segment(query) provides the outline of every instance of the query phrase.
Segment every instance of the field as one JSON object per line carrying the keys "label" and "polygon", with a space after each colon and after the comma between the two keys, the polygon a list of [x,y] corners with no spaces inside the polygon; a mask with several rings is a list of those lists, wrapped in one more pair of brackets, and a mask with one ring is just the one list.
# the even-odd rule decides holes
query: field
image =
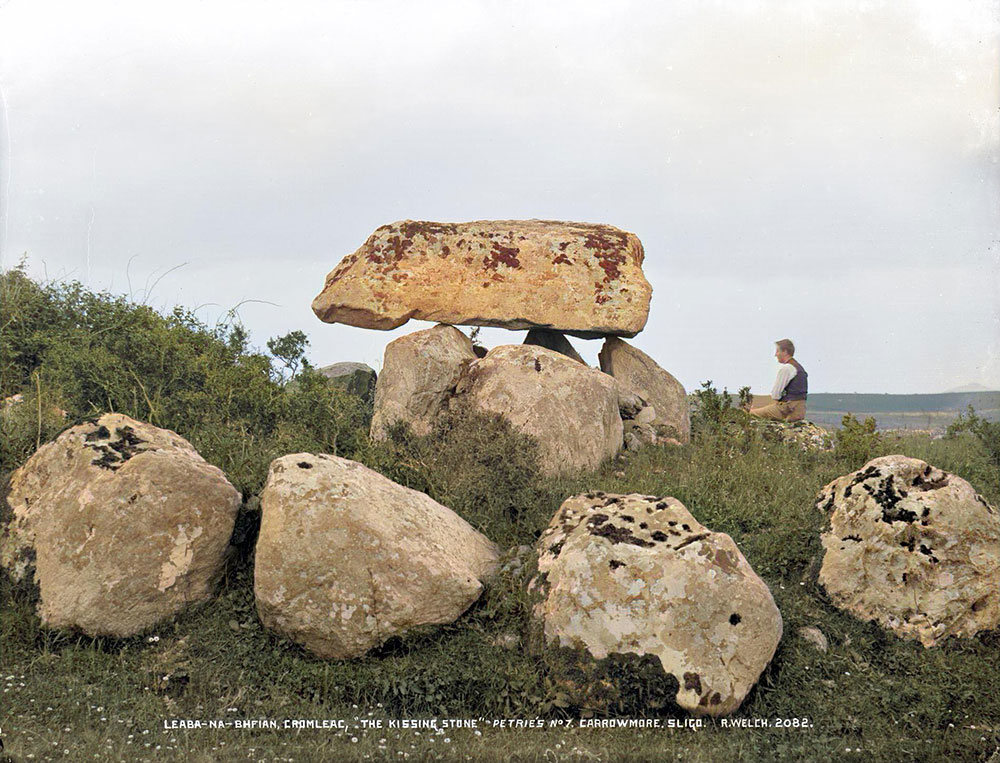
{"label": "field", "polygon": [[[939,760],[980,762],[1000,760],[1000,630],[926,649],[834,609],[816,580],[823,517],[813,504],[822,485],[876,455],[902,452],[963,476],[994,505],[1000,505],[1000,471],[990,450],[972,433],[937,439],[915,433],[863,439],[833,453],[808,452],[770,441],[735,417],[727,422],[696,415],[693,442],[682,447],[652,447],[620,457],[593,473],[553,480],[540,475],[530,442],[495,421],[456,420],[421,439],[400,429],[387,444],[366,441],[366,404],[329,389],[307,372],[290,389],[276,361],[250,349],[234,328],[207,329],[183,314],[173,322],[144,308],[61,287],[46,291],[5,274],[2,325],[16,327],[0,336],[4,360],[3,394],[22,393],[26,402],[2,416],[3,477],[61,428],[108,406],[179,431],[228,474],[247,500],[229,565],[215,600],[149,632],[122,641],[47,630],[4,582],[0,615],[3,696],[0,730],[8,759],[19,761],[217,761],[446,760],[526,761]],[[677,497],[707,528],[728,533],[769,586],[782,614],[785,632],[774,659],[737,713],[727,720],[694,720],[677,710],[641,711],[630,701],[600,713],[569,705],[543,663],[524,648],[527,612],[524,588],[529,571],[503,573],[455,624],[408,634],[357,660],[321,661],[263,629],[255,613],[252,586],[255,496],[271,457],[296,450],[324,450],[355,458],[451,507],[506,549],[532,543],[565,497],[589,490]],[[806,626],[820,629],[830,645],[824,653],[798,632]],[[659,724],[659,728],[583,728],[631,720]],[[297,721],[326,722],[328,728],[294,728]],[[433,719],[438,728],[402,726]]]}

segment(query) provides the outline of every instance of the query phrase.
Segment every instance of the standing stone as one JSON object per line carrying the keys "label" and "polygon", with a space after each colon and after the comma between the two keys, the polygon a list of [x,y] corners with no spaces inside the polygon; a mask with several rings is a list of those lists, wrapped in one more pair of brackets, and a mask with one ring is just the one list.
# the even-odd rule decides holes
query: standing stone
{"label": "standing stone", "polygon": [[439,325],[401,337],[386,345],[382,371],[376,383],[371,435],[375,439],[384,439],[388,429],[395,421],[407,422],[416,434],[422,435],[430,432],[437,417],[444,410],[464,368],[476,358],[471,342],[467,336],[453,326]]}
{"label": "standing stone", "polygon": [[599,356],[601,370],[617,379],[623,386],[636,392],[644,401],[655,409],[656,417],[651,423],[657,430],[682,442],[688,442],[690,438],[690,424],[689,407],[685,391],[679,381],[643,352],[616,337],[607,337]]}
{"label": "standing stone", "polygon": [[456,402],[482,412],[501,414],[518,430],[537,439],[540,447],[541,467],[548,475],[594,469],[622,448],[623,426],[619,411],[619,386],[615,380],[595,369],[587,367],[551,350],[531,345],[505,345],[494,348],[483,358],[471,363],[456,388]]}
{"label": "standing stone", "polygon": [[494,573],[498,559],[497,547],[453,512],[422,493],[404,487],[354,461],[331,456],[299,453],[274,460],[261,499],[262,517],[255,557],[254,586],[258,612],[265,626],[284,635],[320,657],[338,659],[355,657],[416,626],[454,622],[479,596],[485,582]]}
{"label": "standing stone", "polygon": [[902,638],[916,639],[929,648],[948,636],[966,637],[1000,626],[1000,519],[996,510],[963,479],[918,460],[900,454],[873,459],[856,472],[841,477],[825,486],[816,505],[829,517],[830,527],[821,537],[824,553],[819,579],[836,605],[863,620],[873,620]]}
{"label": "standing stone", "polygon": [[543,329],[530,329],[525,337],[524,344],[543,347],[564,355],[585,365],[586,363],[562,332]]}
{"label": "standing stone", "polygon": [[350,393],[369,400],[373,394],[377,380],[377,374],[371,367],[363,363],[351,362],[341,362],[316,369],[319,373],[331,380],[334,386]]}
{"label": "standing stone", "polygon": [[15,583],[39,596],[38,613],[43,624],[53,628],[76,628],[89,635],[131,636],[170,618],[188,606],[209,600],[220,575],[241,497],[217,467],[207,464],[183,437],[120,414],[105,414],[95,421],[74,427],[40,449],[11,477],[4,513],[6,522],[0,542],[0,563]]}
{"label": "standing stone", "polygon": [[411,318],[454,324],[493,326],[511,329],[547,328],[589,338],[610,334],[632,336],[641,331],[647,320],[651,289],[642,272],[643,248],[636,236],[608,225],[534,220],[455,223],[422,222],[406,220],[379,227],[358,250],[344,258],[327,277],[323,291],[311,304],[320,320],[382,330],[396,328]]}
{"label": "standing stone", "polygon": [[532,611],[536,627],[535,644],[557,670],[556,680],[577,704],[601,711],[616,703],[631,702],[636,691],[615,681],[639,674],[653,708],[671,701],[697,715],[723,716],[736,710],[772,658],[782,635],[782,619],[767,586],[754,572],[730,537],[704,528],[676,498],[596,493],[575,496],[565,501],[537,542],[538,574],[529,584],[529,592],[537,598]]}

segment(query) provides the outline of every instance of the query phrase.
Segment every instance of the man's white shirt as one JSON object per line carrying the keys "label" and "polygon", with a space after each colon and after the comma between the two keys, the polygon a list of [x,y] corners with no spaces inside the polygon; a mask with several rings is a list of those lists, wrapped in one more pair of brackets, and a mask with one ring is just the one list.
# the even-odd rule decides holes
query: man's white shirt
{"label": "man's white shirt", "polygon": [[771,394],[773,400],[780,400],[788,384],[797,375],[797,370],[795,366],[789,363],[780,363],[777,375]]}

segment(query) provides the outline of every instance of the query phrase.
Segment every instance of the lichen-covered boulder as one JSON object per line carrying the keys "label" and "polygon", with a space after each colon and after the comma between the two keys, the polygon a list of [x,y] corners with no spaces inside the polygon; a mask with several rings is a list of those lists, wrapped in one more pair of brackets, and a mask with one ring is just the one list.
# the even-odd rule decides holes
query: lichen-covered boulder
{"label": "lichen-covered boulder", "polygon": [[360,397],[371,400],[377,381],[377,374],[371,367],[364,363],[350,362],[340,362],[316,369],[317,372],[330,379],[333,386],[344,390]]}
{"label": "lichen-covered boulder", "polygon": [[419,492],[399,485],[359,463],[333,456],[298,453],[274,460],[261,499],[262,520],[255,555],[254,586],[257,609],[263,624],[323,658],[345,659],[358,656],[413,627],[453,622],[479,597],[484,584],[494,572],[499,558],[496,546],[452,511]]}
{"label": "lichen-covered boulder", "polygon": [[679,381],[646,354],[617,337],[607,337],[599,354],[600,369],[616,379],[626,388],[632,390],[655,410],[655,417],[649,423],[657,432],[682,442],[688,442],[690,438],[690,426],[689,405],[685,391]]}
{"label": "lichen-covered boulder", "polygon": [[608,225],[534,220],[480,221],[457,224],[406,220],[379,227],[358,250],[344,258],[327,276],[324,288],[311,304],[320,320],[376,329],[394,329],[412,318],[452,324],[494,326],[512,329],[546,328],[591,338],[608,334],[635,336],[647,321],[651,289],[642,272],[643,248],[636,236]]}
{"label": "lichen-covered boulder", "polygon": [[653,708],[673,703],[695,714],[724,715],[736,710],[773,656],[782,634],[782,620],[767,585],[757,576],[729,536],[706,529],[676,499],[636,495],[612,495],[599,492],[576,496],[565,501],[537,542],[538,572],[528,586],[534,598],[535,648],[551,656],[549,661],[572,703],[596,709],[629,702],[633,689],[622,685],[636,675]]}
{"label": "lichen-covered boulder", "polygon": [[748,424],[759,432],[765,439],[796,447],[804,451],[828,452],[834,450],[834,441],[830,433],[821,427],[807,420],[801,420],[793,422],[783,422],[753,417],[748,420]]}
{"label": "lichen-covered boulder", "polygon": [[900,637],[919,640],[925,647],[933,646],[948,636],[971,636],[980,631],[1000,626],[1000,521],[997,511],[963,479],[921,461],[899,454],[873,459],[856,472],[841,477],[825,486],[817,499],[817,507],[826,514],[831,525],[821,536],[824,553],[819,578],[834,604],[863,620],[874,620]]}
{"label": "lichen-covered boulder", "polygon": [[619,386],[611,377],[551,350],[531,345],[504,345],[493,348],[485,357],[470,364],[457,385],[455,402],[481,412],[501,414],[518,430],[537,439],[539,443],[541,467],[548,475],[593,469],[606,459],[615,455],[622,447],[623,427],[619,409]]}
{"label": "lichen-covered boulder", "polygon": [[117,414],[105,414],[95,421],[73,427],[37,451],[10,479],[3,515],[4,528],[0,540],[0,564],[17,586],[38,596],[38,613],[44,626],[77,629],[91,635],[125,637],[144,631],[187,607],[210,599],[220,575],[242,497],[218,468],[205,462],[187,441],[175,433]]}
{"label": "lichen-covered boulder", "polygon": [[439,325],[398,338],[385,347],[382,371],[376,383],[371,431],[371,437],[384,440],[388,428],[397,421],[407,422],[416,434],[428,434],[436,419],[445,408],[465,367],[476,358],[470,339],[454,326]]}

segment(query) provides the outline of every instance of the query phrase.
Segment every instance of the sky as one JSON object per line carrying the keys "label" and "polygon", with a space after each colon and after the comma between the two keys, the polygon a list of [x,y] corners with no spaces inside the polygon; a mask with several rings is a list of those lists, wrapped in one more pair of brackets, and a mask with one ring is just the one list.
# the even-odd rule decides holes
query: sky
{"label": "sky", "polygon": [[[169,2],[0,0],[0,266],[10,269],[22,261],[37,280],[75,280],[167,310],[180,303],[211,325],[234,310],[257,344],[296,329],[307,332],[314,365],[360,360],[379,370],[385,343],[431,324],[412,321],[389,333],[321,323],[309,309],[328,272],[382,224],[400,220],[554,219],[611,224],[640,236],[653,295],[646,329],[631,341],[692,390],[705,382],[767,394],[776,370],[773,341],[791,337],[815,392],[933,393],[972,383],[1000,390],[1000,0],[857,2],[578,2],[340,0],[335,2]],[[524,332],[483,329],[487,346],[523,341]],[[593,365],[601,342],[572,339]]]}

